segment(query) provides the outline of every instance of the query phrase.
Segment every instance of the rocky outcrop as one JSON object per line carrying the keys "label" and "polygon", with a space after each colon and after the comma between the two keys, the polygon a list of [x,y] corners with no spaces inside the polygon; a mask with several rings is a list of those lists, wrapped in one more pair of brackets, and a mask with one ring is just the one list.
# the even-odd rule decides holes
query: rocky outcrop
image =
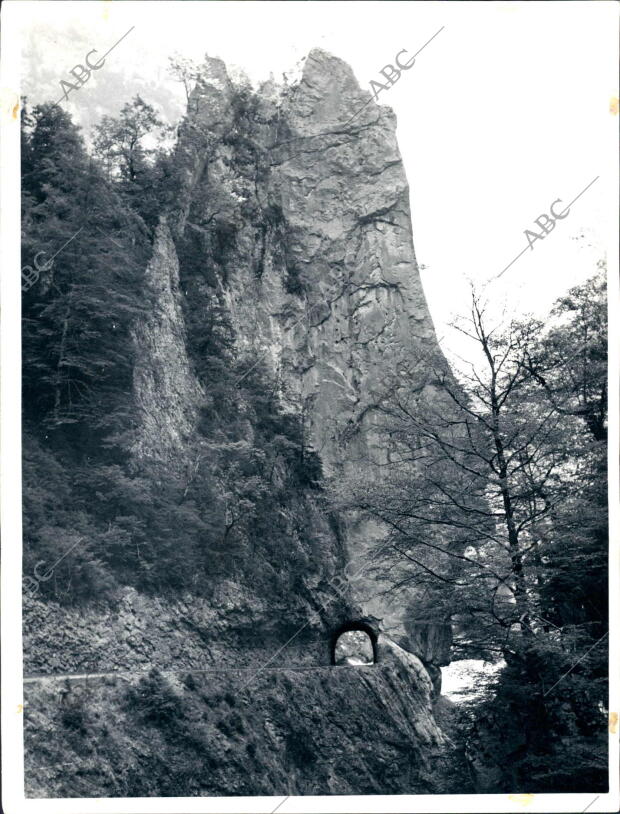
{"label": "rocky outcrop", "polygon": [[407,620],[405,624],[407,635],[406,644],[407,648],[425,662],[433,663],[438,666],[444,666],[449,665],[452,642],[452,627],[446,624],[442,625],[432,622],[423,622]]}
{"label": "rocky outcrop", "polygon": [[187,341],[180,302],[178,261],[166,219],[162,218],[155,237],[152,258],[146,269],[144,277],[144,290],[149,303],[148,316],[137,323],[134,340],[139,349],[134,370],[134,392],[140,432],[132,453],[139,459],[154,457],[168,460],[175,456],[195,431],[199,406],[205,397],[191,372],[187,351]]}
{"label": "rocky outcrop", "polygon": [[291,246],[289,262],[304,294],[293,301],[295,326],[285,322],[284,347],[280,354],[283,377],[297,383],[311,423],[315,444],[330,472],[342,474],[385,461],[387,452],[383,445],[373,445],[372,422],[378,420],[373,409],[384,386],[385,374],[435,348],[435,335],[422,290],[413,247],[407,181],[396,141],[394,116],[389,109],[369,104],[369,92],[361,90],[348,65],[317,49],[309,54],[301,81],[283,105],[282,117],[286,120],[288,138],[273,148],[273,170],[269,192],[280,202]]}
{"label": "rocky outcrop", "polygon": [[[130,672],[129,686],[99,684],[86,708],[65,709],[49,679],[29,689],[29,793],[35,795],[305,794],[420,793],[441,790],[441,778],[430,770],[433,757],[446,743],[431,714],[439,665],[446,662],[449,641],[444,628],[414,629],[408,604],[382,596],[384,586],[358,566],[384,529],[355,517],[334,517],[323,493],[300,487],[273,506],[262,536],[278,525],[277,546],[244,547],[226,574],[215,573],[210,597],[147,597],[128,589],[110,606],[72,610],[31,599],[25,608],[26,673]],[[397,145],[393,112],[372,103],[344,62],[318,49],[308,55],[300,82],[292,87],[265,86],[258,94],[231,81],[221,60],[208,59],[181,126],[176,156],[178,195],[160,222],[144,283],[150,313],[135,329],[138,361],[134,373],[134,395],[138,410],[132,454],[137,471],[157,460],[160,473],[184,471],[197,460],[215,471],[216,446],[198,432],[202,409],[216,401],[202,368],[196,333],[218,308],[233,331],[236,362],[245,362],[238,384],[257,367],[267,366],[284,412],[301,417],[304,447],[319,454],[327,478],[377,477],[390,452],[379,439],[378,401],[388,377],[439,352],[413,249],[407,181]],[[345,621],[366,618],[377,621],[379,663],[371,667],[330,667],[332,634]],[[57,772],[48,739],[59,727],[71,772]],[[185,670],[226,670],[225,676],[177,681]],[[140,675],[154,666],[174,673],[142,687]],[[234,670],[258,670],[250,692]],[[250,412],[249,397],[238,387],[239,413]],[[282,463],[275,463],[272,484],[284,479]],[[228,443],[245,444],[255,430],[248,418],[246,437]]]}
{"label": "rocky outcrop", "polygon": [[424,622],[414,621],[414,613],[405,617],[404,622],[406,634],[402,641],[407,650],[416,655],[423,663],[432,680],[435,698],[441,693],[441,684],[442,678],[441,667],[449,665],[451,660],[451,651],[453,638],[451,625],[434,622]]}
{"label": "rocky outcrop", "polygon": [[[24,666],[26,675],[122,671],[129,670],[143,671],[155,667],[162,670],[243,668],[257,667],[268,661],[275,666],[319,666],[330,664],[329,637],[325,635],[324,624],[318,617],[305,627],[298,625],[299,635],[280,651],[281,644],[286,640],[280,632],[281,618],[268,603],[245,591],[236,583],[227,581],[220,584],[212,597],[208,599],[188,595],[177,600],[145,596],[130,588],[123,589],[115,602],[76,609],[30,599],[24,602],[25,632],[27,643]],[[271,625],[265,624],[265,619],[271,619]]]}
{"label": "rocky outcrop", "polygon": [[[342,483],[349,477],[377,477],[390,452],[377,432],[381,419],[376,407],[387,381],[401,370],[419,367],[439,350],[420,281],[413,245],[407,180],[395,138],[396,119],[390,109],[371,103],[369,91],[362,90],[348,65],[317,48],[307,56],[300,82],[291,88],[264,87],[256,97],[247,87],[233,85],[221,60],[208,59],[179,134],[180,193],[170,216],[180,267],[181,289],[206,315],[216,302],[225,308],[234,330],[239,355],[246,356],[248,373],[258,364],[267,364],[278,381],[283,405],[302,416],[310,444],[320,454],[325,474]],[[152,379],[139,371],[135,384],[140,404],[157,403],[156,417],[147,413],[136,448],[144,452],[158,447],[156,429],[168,438],[186,435],[186,417],[194,412],[200,386],[186,379],[184,351],[170,331],[160,331],[167,349],[151,362],[152,327],[144,328],[147,370],[168,366],[170,352],[179,360],[179,376],[186,381],[184,404],[173,381],[165,384],[163,396],[153,403]],[[365,614],[377,617],[392,636],[404,637],[409,611],[403,600],[383,597],[385,585],[363,574],[354,584],[353,600]],[[346,517],[345,543],[349,559],[363,562],[365,553],[385,532],[379,525]],[[174,289],[178,262],[169,241],[164,242]],[[164,312],[170,298],[164,287]]]}
{"label": "rocky outcrop", "polygon": [[442,777],[435,769],[446,744],[431,715],[427,683],[413,681],[410,670],[398,662],[370,667],[344,667],[178,676],[134,676],[65,683],[48,680],[27,687],[25,708],[27,741],[25,760],[28,796],[47,797],[369,794],[435,793],[442,790]]}

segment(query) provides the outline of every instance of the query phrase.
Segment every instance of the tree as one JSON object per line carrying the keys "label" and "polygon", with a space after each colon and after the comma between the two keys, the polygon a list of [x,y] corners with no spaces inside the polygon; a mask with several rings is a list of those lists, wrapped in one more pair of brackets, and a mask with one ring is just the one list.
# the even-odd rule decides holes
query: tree
{"label": "tree", "polygon": [[569,448],[571,469],[564,485],[564,499],[553,512],[550,533],[544,537],[540,553],[546,564],[544,581],[540,591],[545,616],[556,625],[587,631],[586,639],[596,640],[606,632],[608,616],[606,582],[608,537],[607,488],[607,328],[605,266],[600,263],[598,273],[583,284],[572,289],[558,301],[552,313],[558,323],[551,328],[538,347],[533,349],[527,364],[539,384],[548,404],[564,419],[563,427],[573,427],[573,432],[566,435],[565,442]]}
{"label": "tree", "polygon": [[109,180],[117,180],[119,192],[126,204],[139,214],[152,231],[157,223],[163,198],[162,181],[168,171],[167,160],[157,143],[166,129],[153,107],[142,99],[140,95],[136,95],[132,101],[124,105],[118,117],[104,116],[97,127],[94,141],[95,151],[105,168]]}
{"label": "tree", "polygon": [[78,131],[64,111],[45,104],[33,110],[33,128],[26,138],[30,148],[29,173],[24,183],[29,214],[23,247],[25,257],[42,252],[47,261],[38,283],[23,295],[23,389],[26,418],[50,430],[72,424],[76,444],[82,431],[93,441],[94,435],[111,436],[120,413],[127,410],[132,370],[130,332],[133,321],[145,307],[137,282],[146,254],[146,240],[139,222],[110,188],[92,158],[88,156]]}
{"label": "tree", "polygon": [[[535,526],[550,509],[547,500],[549,485],[563,460],[551,440],[560,430],[535,400],[531,391],[533,378],[522,363],[538,325],[513,325],[502,334],[486,325],[484,308],[478,297],[473,296],[470,318],[457,328],[478,346],[483,364],[461,372],[458,382],[440,358],[402,370],[387,384],[386,397],[377,408],[383,417],[385,439],[392,456],[378,488],[363,484],[357,495],[366,497],[355,505],[389,527],[387,539],[379,545],[386,574],[398,574],[398,588],[423,585],[427,604],[470,632],[460,646],[482,652],[509,650],[516,635],[531,635],[531,612],[528,595],[530,578],[525,561],[531,554]],[[448,594],[440,585],[453,586]],[[437,605],[437,592],[444,598]]]}
{"label": "tree", "polygon": [[[457,656],[502,656],[507,665],[500,677],[491,702],[478,708],[482,719],[492,716],[503,733],[495,748],[506,769],[505,782],[522,784],[534,776],[538,791],[559,790],[578,759],[590,755],[581,768],[583,777],[572,781],[574,788],[603,783],[606,665],[603,639],[607,628],[605,594],[607,527],[605,464],[606,408],[606,321],[604,282],[600,276],[572,290],[555,305],[549,326],[531,318],[490,327],[480,298],[473,293],[470,317],[455,325],[477,348],[480,361],[452,374],[440,358],[413,365],[387,380],[384,396],[376,406],[389,458],[378,481],[357,484],[352,493],[341,496],[346,504],[379,521],[387,530],[375,553],[382,576],[396,589],[413,595],[418,616],[451,621],[457,628]],[[483,723],[481,737],[494,738]]]}
{"label": "tree", "polygon": [[190,59],[175,53],[174,57],[168,57],[169,65],[169,72],[176,80],[182,84],[186,95],[187,102],[189,102],[191,92],[200,74],[196,63]]}
{"label": "tree", "polygon": [[595,441],[607,441],[607,322],[604,310],[606,293],[605,262],[600,262],[598,273],[583,284],[572,289],[559,299],[550,315],[558,324],[549,331],[543,342],[532,350],[532,355],[527,362],[528,370],[533,374],[554,407],[560,414],[577,416],[584,420]]}
{"label": "tree", "polygon": [[118,172],[125,181],[135,182],[146,163],[148,157],[154,150],[145,146],[145,138],[163,127],[163,123],[158,117],[154,108],[143,100],[138,93],[131,102],[124,105],[118,117],[104,116],[100,124],[96,127],[95,148],[100,154],[108,157],[112,173]]}

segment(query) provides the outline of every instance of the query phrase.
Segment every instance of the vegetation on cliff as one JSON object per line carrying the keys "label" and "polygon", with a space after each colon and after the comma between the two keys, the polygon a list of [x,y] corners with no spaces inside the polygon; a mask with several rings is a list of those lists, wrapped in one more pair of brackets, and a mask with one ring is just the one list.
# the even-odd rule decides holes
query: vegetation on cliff
{"label": "vegetation on cliff", "polygon": [[[140,419],[132,385],[137,352],[132,329],[154,305],[143,278],[161,213],[178,215],[187,155],[164,147],[167,134],[152,107],[139,96],[102,122],[89,149],[68,115],[50,104],[23,111],[23,257],[55,258],[23,296],[24,574],[39,574],[42,561],[52,570],[35,584],[39,597],[69,606],[113,597],[121,585],[157,596],[210,595],[227,578],[284,610],[305,591],[309,607],[315,599],[306,585],[309,574],[320,584],[327,555],[316,507],[330,526],[332,550],[339,543],[318,454],[310,447],[303,410],[289,397],[284,410],[281,385],[257,351],[240,351],[225,288],[239,258],[238,242],[252,243],[252,279],[262,280],[268,243],[288,294],[301,300],[307,285],[280,207],[264,196],[265,155],[255,131],[275,127],[251,91],[237,88],[232,98],[232,120],[213,157],[202,169],[185,213],[186,229],[173,223],[188,358],[202,399],[190,454],[173,463],[155,456],[137,461],[131,452]],[[386,371],[385,397],[363,408],[383,415],[371,431],[384,432],[390,455],[381,479],[345,485],[339,505],[359,511],[391,530],[375,552],[375,570],[398,591],[410,592],[418,617],[451,623],[457,632],[456,657],[503,658],[507,665],[486,700],[465,712],[465,752],[481,754],[492,783],[485,791],[595,791],[606,784],[606,641],[607,619],[606,370],[605,285],[602,273],[560,300],[547,325],[530,319],[500,331],[488,328],[480,301],[474,299],[470,324],[461,326],[480,347],[482,363],[468,377],[447,375],[443,361]],[[136,739],[152,729],[161,750],[148,756],[159,787],[142,771],[101,782],[113,794],[204,793],[197,767],[206,759],[213,773],[215,793],[224,793],[228,776],[207,744],[236,737],[256,766],[254,778],[269,770],[285,792],[285,766],[296,776],[294,789],[309,794],[317,772],[328,770],[305,745],[309,731],[294,739],[290,720],[277,740],[285,756],[276,767],[263,764],[259,746],[232,716],[206,712],[199,732],[180,710],[179,691],[155,674],[108,701],[122,729],[128,707],[137,712]],[[401,759],[417,734],[397,732],[395,758],[386,734],[383,759],[365,756],[374,769],[360,785],[344,782],[335,791],[381,792],[431,789],[425,768],[407,788],[410,759],[385,776],[385,765]],[[77,743],[93,723],[84,709],[68,707],[60,715],[64,738]],[[161,769],[182,741],[188,761],[183,783]],[[348,699],[346,688],[336,687],[333,714]],[[213,134],[201,135],[195,151],[214,148]],[[255,793],[239,769],[237,793]],[[202,689],[186,686],[195,714]],[[126,744],[112,744],[109,761],[114,765]],[[202,698],[211,709],[224,702],[205,691]],[[193,123],[181,125],[191,143]],[[104,749],[98,729],[91,745]],[[293,612],[282,624],[297,629]],[[199,185],[212,172],[218,183]]]}
{"label": "vegetation on cliff", "polygon": [[[124,106],[118,119],[104,119],[89,154],[79,130],[59,107],[44,105],[23,112],[23,257],[59,255],[23,297],[24,531],[24,574],[32,574],[37,563],[56,564],[51,578],[37,583],[39,596],[69,604],[111,596],[118,586],[128,585],[157,594],[187,590],[207,596],[221,578],[240,578],[276,597],[290,591],[289,576],[311,569],[312,551],[320,563],[321,540],[299,505],[310,492],[320,501],[321,461],[305,442],[300,415],[281,409],[276,387],[260,357],[234,355],[234,332],[217,295],[217,272],[221,271],[222,249],[217,237],[223,226],[214,224],[215,241],[206,255],[192,255],[191,235],[181,244],[182,284],[188,289],[207,285],[202,299],[185,296],[189,354],[205,395],[192,458],[175,466],[162,460],[134,461],[130,452],[139,415],[134,399],[132,375],[137,351],[131,328],[154,304],[142,280],[159,214],[166,211],[176,175],[175,157],[162,147],[148,150],[142,144],[162,128],[151,106],[138,97]],[[236,143],[245,155],[248,139],[241,127]],[[286,574],[281,569],[282,551],[287,558]]]}

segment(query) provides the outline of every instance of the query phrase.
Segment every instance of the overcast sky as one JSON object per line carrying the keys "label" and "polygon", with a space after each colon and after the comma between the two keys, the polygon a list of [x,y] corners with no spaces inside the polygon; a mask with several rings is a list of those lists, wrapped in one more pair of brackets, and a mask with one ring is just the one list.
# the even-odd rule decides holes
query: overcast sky
{"label": "overcast sky", "polygon": [[32,103],[61,98],[60,80],[95,47],[100,56],[132,27],[136,26],[107,57],[105,66],[62,105],[88,130],[105,113],[114,114],[137,92],[173,121],[184,109],[183,90],[167,74],[167,57],[176,52],[200,61],[205,52],[245,71],[253,81],[291,73],[312,47],[322,47],[349,62],[363,88],[404,48],[413,53],[444,27],[418,57],[412,69],[378,99],[393,108],[398,118],[398,138],[410,186],[414,240],[425,290],[437,331],[447,352],[463,346],[445,325],[468,305],[468,278],[479,284],[497,275],[528,245],[524,231],[559,198],[566,205],[598,177],[545,239],[536,241],[487,291],[497,310],[506,302],[511,313],[530,311],[543,316],[558,295],[593,272],[616,225],[613,202],[616,194],[617,108],[617,5],[612,3],[290,2],[18,2],[24,28],[22,90]]}

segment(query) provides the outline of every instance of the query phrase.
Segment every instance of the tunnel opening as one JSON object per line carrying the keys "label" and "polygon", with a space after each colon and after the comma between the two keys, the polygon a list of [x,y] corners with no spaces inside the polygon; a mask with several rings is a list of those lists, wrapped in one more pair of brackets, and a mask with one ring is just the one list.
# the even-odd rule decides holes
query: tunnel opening
{"label": "tunnel opening", "polygon": [[377,646],[377,635],[373,627],[364,621],[360,620],[345,623],[336,630],[332,636],[331,647],[331,664],[335,666],[369,666],[377,663],[378,659]]}

